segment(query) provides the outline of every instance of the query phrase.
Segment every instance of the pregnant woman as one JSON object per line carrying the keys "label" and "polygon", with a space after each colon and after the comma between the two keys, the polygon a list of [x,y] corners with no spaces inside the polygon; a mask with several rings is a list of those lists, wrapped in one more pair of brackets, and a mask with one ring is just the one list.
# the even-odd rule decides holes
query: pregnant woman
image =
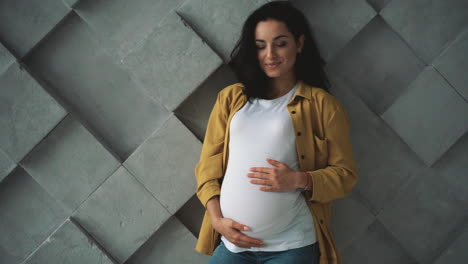
{"label": "pregnant woman", "polygon": [[328,91],[328,82],[323,67],[323,60],[319,53],[304,15],[287,1],[275,1],[266,4],[253,12],[244,23],[241,37],[231,55],[231,65],[240,82],[227,86],[219,92],[209,119],[199,162],[195,169],[198,197],[206,209],[196,247],[196,251],[212,256],[208,263],[264,263],[268,264],[289,263],[341,264],[341,260],[330,227],[330,210],[332,201],[345,196],[357,182],[357,174],[349,136],[349,119],[343,107]]}

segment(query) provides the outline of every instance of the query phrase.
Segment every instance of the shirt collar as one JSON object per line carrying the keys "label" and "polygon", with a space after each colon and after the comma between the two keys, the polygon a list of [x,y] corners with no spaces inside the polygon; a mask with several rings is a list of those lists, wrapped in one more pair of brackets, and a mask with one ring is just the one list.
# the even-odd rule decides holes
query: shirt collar
{"label": "shirt collar", "polygon": [[308,99],[311,100],[311,93],[309,88],[308,85],[301,80],[299,80],[299,86],[292,98],[291,100],[293,100],[298,96],[300,96]]}
{"label": "shirt collar", "polygon": [[[294,100],[298,96],[304,97],[305,98],[311,100],[312,98],[311,92],[308,85],[301,80],[298,80],[299,84],[299,86],[298,88],[292,97],[290,101],[290,102]],[[242,90],[243,89],[246,87],[242,86]]]}

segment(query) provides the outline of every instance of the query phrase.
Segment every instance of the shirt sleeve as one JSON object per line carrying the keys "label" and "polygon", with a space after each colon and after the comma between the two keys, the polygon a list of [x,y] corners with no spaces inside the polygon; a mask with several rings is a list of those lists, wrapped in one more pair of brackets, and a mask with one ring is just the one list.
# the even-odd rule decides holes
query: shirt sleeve
{"label": "shirt sleeve", "polygon": [[324,132],[328,147],[328,164],[326,167],[312,171],[305,171],[311,176],[312,182],[312,194],[309,199],[311,202],[326,203],[343,197],[350,192],[358,180],[357,171],[352,151],[352,147],[350,139],[350,131],[348,115],[341,104],[335,99],[333,99],[336,106],[327,119],[324,124]]}
{"label": "shirt sleeve", "polygon": [[222,164],[224,143],[224,138],[226,129],[226,125],[228,116],[226,103],[223,102],[221,92],[219,92],[215,103],[209,117],[199,161],[195,168],[195,175],[197,184],[196,195],[206,209],[206,204],[212,197],[220,194],[220,184],[218,179],[222,178]]}

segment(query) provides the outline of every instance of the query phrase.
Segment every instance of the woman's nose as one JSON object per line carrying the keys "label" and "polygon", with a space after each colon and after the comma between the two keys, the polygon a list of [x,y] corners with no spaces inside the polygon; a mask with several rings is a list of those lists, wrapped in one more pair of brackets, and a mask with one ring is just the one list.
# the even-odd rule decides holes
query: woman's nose
{"label": "woman's nose", "polygon": [[276,52],[274,48],[270,47],[268,48],[267,49],[267,55],[266,55],[268,59],[271,59],[276,57]]}

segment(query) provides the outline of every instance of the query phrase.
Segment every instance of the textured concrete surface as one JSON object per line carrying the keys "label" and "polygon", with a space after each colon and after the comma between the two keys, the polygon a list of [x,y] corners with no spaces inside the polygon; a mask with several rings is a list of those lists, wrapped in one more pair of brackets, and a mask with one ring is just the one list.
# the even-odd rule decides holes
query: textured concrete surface
{"label": "textured concrete surface", "polygon": [[115,264],[99,247],[94,240],[87,236],[78,226],[68,219],[44,242],[24,264],[32,264],[45,263],[58,264],[69,263],[71,264],[86,263]]}
{"label": "textured concrete surface", "polygon": [[208,256],[196,252],[196,254],[191,253],[196,242],[196,239],[176,217],[171,217],[152,237],[148,239],[147,243],[138,250],[126,263],[131,264],[147,264],[158,263],[162,264],[183,263],[208,263]]}
{"label": "textured concrete surface", "polygon": [[169,212],[146,190],[142,184],[122,166],[121,166],[91,195],[75,213],[73,217],[78,223],[95,236],[98,242],[113,256],[121,263],[125,261],[132,254],[150,237],[152,233],[160,227],[170,216]]}
{"label": "textured concrete surface", "polygon": [[196,33],[200,35],[209,46],[220,55],[224,62],[230,61],[230,54],[241,31],[243,22],[247,18],[251,11],[268,2],[267,0],[239,0],[235,1],[203,0],[186,1],[175,11],[188,22]]}
{"label": "textured concrete surface", "polygon": [[59,200],[71,210],[77,209],[102,183],[109,176],[117,169],[120,164],[82,125],[70,116],[67,116],[50,134],[35,147],[21,163],[21,164],[36,181],[54,197]]}
{"label": "textured concrete surface", "polygon": [[407,87],[424,67],[424,63],[416,57],[414,53],[401,39],[385,22],[381,17],[375,16],[330,62],[326,67],[332,72],[345,78],[348,85],[352,86],[361,99],[369,106],[374,113],[382,114],[407,88]]}
{"label": "textured concrete surface", "polygon": [[[409,90],[398,99],[382,116],[390,125],[421,158],[430,166],[458,140],[468,129],[468,105],[459,95],[443,78],[435,69],[429,66],[422,71],[417,79],[409,86]],[[432,131],[429,133],[416,133],[419,131]]]}
{"label": "textured concrete surface", "polygon": [[10,65],[15,61],[15,57],[10,53],[9,52],[0,42],[0,73],[2,73],[6,70],[7,70]]}
{"label": "textured concrete surface", "polygon": [[10,172],[15,168],[16,164],[10,159],[8,155],[6,155],[0,148],[0,182],[6,177],[7,177]]}
{"label": "textured concrete surface", "polygon": [[115,62],[98,40],[95,32],[72,11],[65,21],[50,34],[48,38],[54,45],[44,42],[36,47],[36,51],[25,59],[33,72],[43,80],[48,83],[47,88],[49,92],[59,99],[84,123],[115,153],[123,160],[167,118],[169,112],[132,79],[130,74]]}
{"label": "textured concrete surface", "polygon": [[66,115],[64,108],[53,99],[28,72],[23,69],[18,63],[14,63],[0,76],[1,88],[2,92],[0,96],[1,105],[0,106],[0,145],[3,151],[7,153],[12,160],[18,162]]}
{"label": "textured concrete surface", "polygon": [[468,2],[461,0],[449,0],[445,1],[429,0],[414,0],[410,1],[400,0],[394,0],[389,2],[381,12],[382,16],[387,22],[406,42],[419,56],[429,63],[441,52],[445,45],[451,42],[466,26],[468,22]]}
{"label": "textured concrete surface", "polygon": [[[213,72],[221,65],[222,61],[202,40],[175,12],[172,11],[167,13],[157,27],[148,37],[144,44],[124,58],[123,62],[149,92],[153,96],[160,99],[163,105],[172,111],[199,85]],[[178,53],[178,57],[173,55]]]}
{"label": "textured concrete surface", "polygon": [[193,176],[193,169],[198,161],[198,157],[201,150],[201,144],[191,132],[173,115],[170,119],[149,138],[144,142],[124,164],[166,208],[171,214],[175,214],[186,201],[193,195],[193,191],[196,186],[196,182]]}
{"label": "textured concrete surface", "polygon": [[1,216],[0,233],[1,263],[21,263],[51,235],[72,212],[66,208],[56,199],[47,193],[45,189],[41,186],[21,167],[18,167],[5,178],[0,186],[0,208]]}
{"label": "textured concrete surface", "polygon": [[2,44],[6,46],[16,57],[22,57],[26,54],[57,25],[64,16],[69,12],[69,8],[60,0],[46,0],[42,1],[18,0],[5,0],[0,2],[0,37],[2,40]]}

